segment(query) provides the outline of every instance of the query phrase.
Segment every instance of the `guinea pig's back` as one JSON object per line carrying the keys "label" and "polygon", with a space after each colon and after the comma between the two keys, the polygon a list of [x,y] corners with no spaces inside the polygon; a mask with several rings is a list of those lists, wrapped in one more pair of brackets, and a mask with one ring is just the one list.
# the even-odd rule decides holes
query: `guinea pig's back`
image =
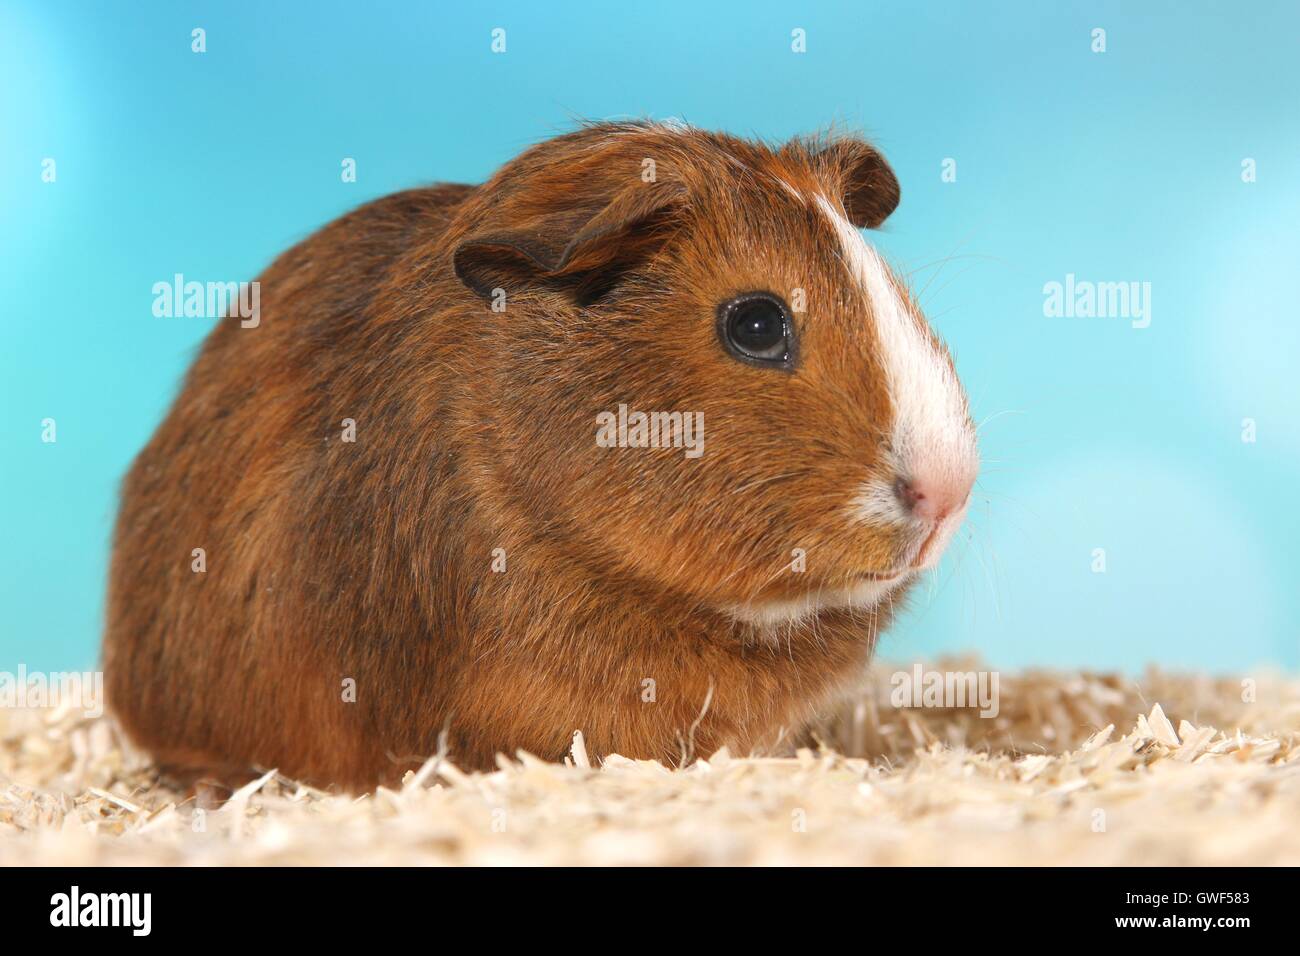
{"label": "guinea pig's back", "polygon": [[[474,187],[448,184],[390,195],[347,214],[281,255],[259,278],[258,324],[246,328],[236,316],[222,319],[208,336],[173,406],[124,479],[110,574],[105,644],[109,704],[132,737],[168,766],[210,770],[259,764],[347,781],[372,757],[348,750],[345,721],[368,722],[366,702],[345,716],[338,705],[341,685],[385,649],[365,646],[364,622],[388,581],[356,563],[393,544],[394,528],[377,527],[375,502],[391,498],[399,478],[386,470],[404,433],[400,389],[381,387],[404,375],[400,315],[380,299],[400,284],[394,272],[409,255],[440,233]],[[364,645],[356,660],[346,659],[348,634]],[[403,598],[387,596],[401,614]]]}

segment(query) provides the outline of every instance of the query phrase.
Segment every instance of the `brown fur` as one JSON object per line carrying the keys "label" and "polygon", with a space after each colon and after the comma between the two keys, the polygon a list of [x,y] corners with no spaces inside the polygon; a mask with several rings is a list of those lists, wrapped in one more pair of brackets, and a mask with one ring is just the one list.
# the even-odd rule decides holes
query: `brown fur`
{"label": "brown fur", "polygon": [[[231,777],[254,765],[350,790],[395,780],[446,741],[457,763],[478,768],[517,748],[559,759],[580,727],[590,751],[678,761],[686,750],[765,748],[801,724],[863,670],[891,601],[876,615],[832,609],[768,635],[727,615],[726,606],[796,597],[892,564],[901,542],[844,517],[849,495],[877,465],[892,415],[862,295],[847,276],[829,225],[787,191],[828,196],[859,225],[878,225],[898,203],[897,181],[877,153],[859,140],[797,141],[777,149],[718,135],[632,124],[592,126],[531,148],[482,186],[443,185],[391,195],[346,215],[284,254],[261,276],[261,326],[223,320],[208,338],[174,406],[127,476],[114,545],[105,651],[111,705],[133,737],[167,766]],[[799,316],[799,365],[793,373],[747,367],[720,348],[713,321],[716,304],[741,291],[806,289],[809,312]],[[623,402],[636,409],[704,412],[706,453],[693,461],[678,450],[597,448],[594,416]],[[475,293],[506,288],[507,312],[495,313]],[[807,573],[789,573],[792,548],[807,551]],[[192,548],[206,549],[206,573],[190,570]],[[343,418],[356,420],[356,443],[340,442]],[[495,548],[506,550],[507,572],[491,572]],[[357,702],[342,701],[344,679],[357,680]],[[655,159],[656,182],[642,182],[643,159]],[[655,702],[643,701],[644,680],[654,680]]]}

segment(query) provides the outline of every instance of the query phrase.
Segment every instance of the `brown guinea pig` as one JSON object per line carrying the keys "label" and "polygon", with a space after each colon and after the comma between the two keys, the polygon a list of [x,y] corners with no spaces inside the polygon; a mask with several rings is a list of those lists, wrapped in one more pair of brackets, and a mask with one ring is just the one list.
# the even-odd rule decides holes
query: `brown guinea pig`
{"label": "brown guinea pig", "polygon": [[590,752],[678,762],[691,753],[766,750],[803,724],[862,675],[879,631],[919,571],[933,565],[964,515],[977,465],[974,428],[949,356],[901,285],[857,230],[880,225],[900,201],[897,179],[876,149],[854,137],[799,139],[778,148],[672,124],[594,124],[530,148],[481,186],[439,185],[385,197],[342,217],[278,258],[260,278],[260,322],[224,319],[207,339],[174,406],[127,476],[114,541],[105,654],[111,706],[131,736],[166,768],[232,779],[258,766],[351,791],[393,781],[444,745],[452,762],[479,769],[518,749],[559,760],[580,728]]}

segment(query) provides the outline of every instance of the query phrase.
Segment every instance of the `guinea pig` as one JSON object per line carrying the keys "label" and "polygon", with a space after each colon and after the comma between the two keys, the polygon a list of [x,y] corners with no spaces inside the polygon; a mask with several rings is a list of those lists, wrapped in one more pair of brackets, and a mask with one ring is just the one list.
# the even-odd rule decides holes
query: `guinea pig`
{"label": "guinea pig", "polygon": [[104,655],[110,704],[123,728],[164,770],[230,780],[259,767],[352,792],[395,781],[440,749],[460,767],[490,768],[499,752],[563,759],[580,729],[589,752],[681,763],[693,754],[769,752],[861,680],[879,634],[920,572],[933,566],[964,517],[979,460],[967,401],[948,353],[900,281],[858,230],[880,225],[899,203],[899,182],[877,149],[856,136],[816,136],[773,146],[674,124],[591,124],[529,148],[480,186],[444,184],[393,194],[348,213],[283,254],[259,277],[260,320],[222,319],[206,340],[172,408],[125,478],[114,539]]}

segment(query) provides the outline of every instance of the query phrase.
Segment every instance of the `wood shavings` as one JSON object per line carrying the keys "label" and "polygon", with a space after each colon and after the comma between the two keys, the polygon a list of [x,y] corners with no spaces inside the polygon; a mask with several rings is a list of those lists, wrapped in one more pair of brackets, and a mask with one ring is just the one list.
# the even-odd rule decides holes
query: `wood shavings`
{"label": "wood shavings", "polygon": [[[170,788],[121,737],[110,719],[85,720],[73,713],[0,710],[0,863],[85,865],[480,864],[906,864],[1253,865],[1300,864],[1300,682],[1256,674],[1254,702],[1242,702],[1240,680],[1148,672],[1137,682],[1101,674],[1002,673],[998,715],[982,719],[975,708],[897,708],[890,703],[889,665],[878,664],[860,691],[781,752],[754,756],[720,751],[680,769],[623,756],[589,754],[583,734],[575,734],[567,761],[554,765],[525,753],[501,757],[492,773],[465,773],[448,753],[434,754],[395,789],[359,796],[329,793],[265,772],[218,807],[203,808],[192,795]],[[969,671],[979,663],[961,659],[934,665]]]}
{"label": "wood shavings", "polygon": [[1153,707],[1150,714],[1147,718],[1147,722],[1155,739],[1167,746],[1176,748],[1182,745],[1172,725],[1157,702]]}
{"label": "wood shavings", "polygon": [[574,732],[571,753],[574,764],[578,767],[583,768],[590,768],[591,766],[587,753],[582,732],[579,730]]}

